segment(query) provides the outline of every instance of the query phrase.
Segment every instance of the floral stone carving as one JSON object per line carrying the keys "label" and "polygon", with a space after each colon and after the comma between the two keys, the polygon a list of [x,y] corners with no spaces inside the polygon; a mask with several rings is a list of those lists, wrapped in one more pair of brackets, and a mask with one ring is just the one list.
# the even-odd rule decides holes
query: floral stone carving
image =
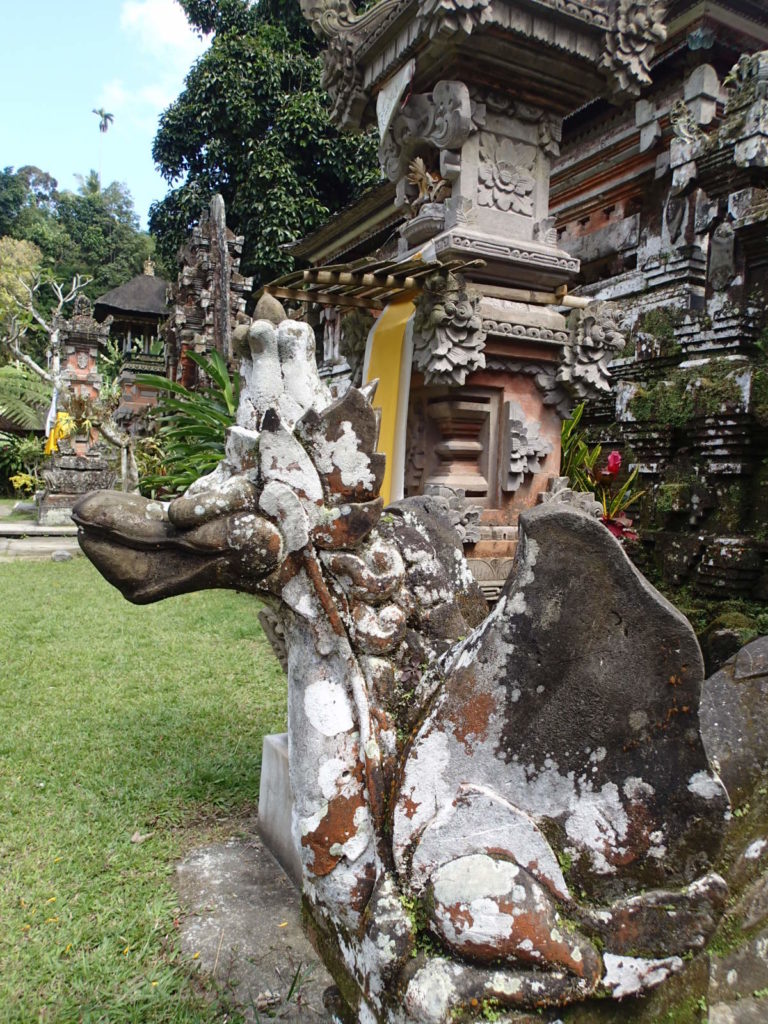
{"label": "floral stone carving", "polygon": [[502,480],[502,488],[509,492],[518,491],[526,476],[539,473],[542,469],[541,462],[552,450],[552,445],[540,436],[540,425],[537,421],[527,420],[523,411],[516,402],[506,402],[504,420],[505,426],[503,463],[507,478]]}
{"label": "floral stone carving", "polygon": [[639,95],[641,88],[651,83],[649,68],[657,45],[666,39],[666,28],[664,21],[666,5],[665,0],[614,0],[609,6],[611,20],[607,34],[601,65],[609,74],[616,92],[620,95]]}
{"label": "floral stone carving", "polygon": [[533,216],[533,193],[535,186],[534,166],[536,155],[536,148],[487,132],[480,132],[480,163],[478,173],[478,202],[480,206],[494,207],[505,212],[509,211],[526,216]]}
{"label": "floral stone carving", "polygon": [[289,689],[288,723],[295,836],[300,843],[307,926],[344,995],[335,1016],[362,1024],[441,1024],[480,1017],[487,1002],[510,1008],[558,1006],[595,995],[620,999],[659,984],[711,936],[727,894],[724,883],[709,870],[721,842],[728,801],[700,740],[698,710],[703,661],[691,626],[644,580],[603,525],[571,504],[554,501],[522,514],[516,566],[494,611],[488,617],[454,531],[428,497],[400,501],[384,512],[379,494],[385,459],[376,452],[377,422],[369,391],[352,389],[334,403],[316,372],[313,334],[304,323],[259,321],[238,326],[233,339],[243,355],[241,404],[220,466],[169,503],[105,491],[83,497],[74,510],[83,550],[127,598],[140,604],[211,586],[259,594],[272,610],[271,630],[285,648]]}
{"label": "floral stone carving", "polygon": [[484,346],[485,334],[478,310],[479,298],[468,293],[464,279],[459,274],[435,272],[427,277],[417,303],[413,322],[414,366],[423,373],[426,384],[464,384],[468,374],[485,366]]}

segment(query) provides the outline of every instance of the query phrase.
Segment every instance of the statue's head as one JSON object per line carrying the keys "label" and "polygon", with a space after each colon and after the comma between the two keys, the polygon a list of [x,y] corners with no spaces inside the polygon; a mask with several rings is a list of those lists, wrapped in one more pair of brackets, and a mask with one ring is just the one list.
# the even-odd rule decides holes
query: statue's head
{"label": "statue's head", "polygon": [[132,602],[143,603],[194,590],[220,587],[277,595],[317,550],[355,548],[371,532],[382,512],[379,491],[384,471],[384,455],[375,452],[378,433],[377,417],[371,405],[372,389],[351,389],[336,403],[319,377],[314,359],[314,334],[308,325],[294,320],[257,320],[237,326],[233,340],[241,358],[242,389],[236,424],[227,431],[225,457],[212,473],[196,481],[180,496],[168,502],[110,491],[95,491],[83,497],[72,511],[82,549],[106,577]]}

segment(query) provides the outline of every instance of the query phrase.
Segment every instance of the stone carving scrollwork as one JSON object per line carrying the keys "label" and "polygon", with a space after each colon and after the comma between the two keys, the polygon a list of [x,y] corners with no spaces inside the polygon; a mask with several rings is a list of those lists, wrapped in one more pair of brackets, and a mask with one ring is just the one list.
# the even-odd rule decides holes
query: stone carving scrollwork
{"label": "stone carving scrollwork", "polygon": [[651,81],[649,69],[656,45],[666,39],[666,28],[663,21],[666,5],[664,0],[618,0],[610,6],[611,19],[605,40],[605,46],[600,67],[608,72],[614,91],[618,94],[638,95],[642,86],[649,85]]}
{"label": "stone carving scrollwork", "polygon": [[502,489],[507,492],[516,492],[527,476],[540,473],[542,469],[541,463],[552,450],[552,445],[540,435],[541,426],[538,422],[527,419],[524,412],[516,402],[508,401],[504,403],[504,432]]}
{"label": "stone carving scrollwork", "polygon": [[479,297],[469,295],[463,277],[459,274],[434,272],[425,279],[423,291],[416,304],[413,326],[414,350],[414,365],[424,376],[425,383],[463,385],[468,374],[485,366],[484,344],[485,334],[478,310]]}
{"label": "stone carving scrollwork", "polygon": [[692,112],[683,99],[678,99],[674,104],[670,112],[670,123],[675,136],[686,142],[694,142],[705,137],[705,134],[697,122]]}
{"label": "stone carving scrollwork", "polygon": [[459,150],[474,129],[472,105],[467,87],[459,81],[439,81],[431,93],[417,94],[411,96],[401,112],[393,119],[379,146],[379,159],[382,170],[394,182],[408,170],[408,164],[419,148],[427,144],[441,150]]}
{"label": "stone carving scrollwork", "polygon": [[533,193],[535,186],[534,166],[536,155],[536,148],[486,132],[480,132],[480,164],[478,172],[478,202],[480,206],[493,207],[505,212],[509,211],[526,216],[533,216]]}
{"label": "stone carving scrollwork", "polygon": [[[556,378],[556,366],[552,364],[546,364],[520,360],[512,360],[501,358],[487,359],[486,369],[514,373],[518,373],[533,377],[534,382],[541,394],[543,403],[547,407],[553,407],[560,418],[565,419],[570,416],[574,405],[573,398],[565,388]],[[555,336],[560,337],[561,332],[557,332]]]}
{"label": "stone carving scrollwork", "polygon": [[482,506],[470,503],[463,489],[433,484],[427,486],[424,493],[429,496],[430,501],[439,509],[441,515],[448,520],[459,536],[462,545],[475,544],[480,538],[480,519],[483,510]]}
{"label": "stone carving scrollwork", "polygon": [[443,35],[448,36],[460,33],[470,35],[477,26],[491,20],[491,0],[428,0],[420,6],[420,19],[429,26],[430,36]]}
{"label": "stone carving scrollwork", "polygon": [[593,397],[610,390],[609,362],[624,348],[626,340],[617,323],[618,311],[614,305],[604,302],[595,302],[580,310],[574,310],[569,319],[572,336],[571,343],[565,346],[563,361],[557,373],[557,381],[564,384],[579,400]]}

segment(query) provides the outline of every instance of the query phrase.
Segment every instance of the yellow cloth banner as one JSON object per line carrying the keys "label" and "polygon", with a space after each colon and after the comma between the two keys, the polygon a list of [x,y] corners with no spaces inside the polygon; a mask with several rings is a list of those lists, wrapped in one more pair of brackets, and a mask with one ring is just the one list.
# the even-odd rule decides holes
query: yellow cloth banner
{"label": "yellow cloth banner", "polygon": [[381,423],[378,450],[386,454],[386,468],[381,491],[385,504],[391,501],[393,461],[397,436],[398,411],[401,400],[407,400],[407,395],[401,396],[401,371],[406,325],[414,310],[414,303],[411,297],[400,297],[388,305],[374,325],[365,384],[378,378],[379,383],[374,402],[374,406],[381,409]]}
{"label": "yellow cloth banner", "polygon": [[58,441],[63,437],[67,436],[69,431],[65,429],[65,424],[68,419],[68,414],[58,411],[54,425],[47,439],[44,450],[44,455],[51,455],[58,450]]}

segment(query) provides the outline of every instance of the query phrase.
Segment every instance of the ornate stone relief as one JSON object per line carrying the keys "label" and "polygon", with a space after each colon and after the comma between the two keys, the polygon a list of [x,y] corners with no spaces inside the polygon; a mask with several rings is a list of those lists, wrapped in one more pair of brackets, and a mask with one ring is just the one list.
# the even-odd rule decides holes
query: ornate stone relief
{"label": "ornate stone relief", "polygon": [[441,35],[446,37],[460,33],[468,35],[479,25],[491,20],[491,0],[426,0],[420,7],[419,18],[428,28],[430,37]]}
{"label": "ornate stone relief", "polygon": [[382,170],[392,181],[396,181],[404,175],[414,154],[426,144],[442,150],[459,150],[474,128],[472,106],[468,88],[460,81],[439,81],[431,93],[411,95],[403,109],[391,122],[379,146],[379,160]]}
{"label": "ornate stone relief", "polygon": [[608,302],[595,302],[581,310],[574,310],[569,319],[572,335],[570,344],[565,346],[563,361],[558,370],[556,379],[579,399],[593,397],[610,390],[610,379],[609,364],[624,347],[626,342],[617,322],[618,309]]}
{"label": "ornate stone relief", "polygon": [[531,217],[533,213],[533,194],[536,182],[534,169],[536,156],[536,148],[486,131],[480,133],[480,162],[478,172],[478,202],[480,206],[494,207],[504,212],[512,212]]}
{"label": "ornate stone relief", "polygon": [[621,94],[638,95],[642,86],[651,84],[649,69],[656,45],[666,39],[666,28],[663,22],[666,6],[665,0],[617,0],[609,4],[610,19],[601,66],[608,73],[615,92]]}
{"label": "ornate stone relief", "polygon": [[413,325],[414,353],[414,365],[424,376],[425,384],[444,384],[463,385],[468,374],[485,366],[484,344],[485,334],[478,310],[479,298],[468,294],[462,275],[436,272],[425,279],[423,290],[417,301]]}
{"label": "ornate stone relief", "polygon": [[[557,367],[555,363],[549,364],[507,359],[497,357],[487,359],[486,369],[507,372],[524,374],[532,377],[536,386],[542,395],[542,401],[545,406],[554,408],[562,420],[570,417],[574,404],[573,397],[557,379]],[[568,339],[566,334],[564,341],[565,344]]]}
{"label": "ornate stone relief", "polygon": [[425,489],[425,493],[449,522],[458,535],[463,545],[474,544],[480,539],[480,518],[483,510],[482,506],[473,504],[468,500],[464,490],[460,488],[453,488],[443,485],[428,485]]}
{"label": "ornate stone relief", "polygon": [[692,112],[683,99],[678,99],[674,104],[670,112],[670,123],[675,136],[687,142],[693,142],[705,137],[705,134],[697,122]]}
{"label": "ornate stone relief", "polygon": [[543,459],[552,451],[552,444],[540,436],[541,425],[536,421],[527,419],[521,407],[516,402],[508,401],[504,403],[504,433],[502,489],[507,492],[516,492],[526,477],[541,472]]}

